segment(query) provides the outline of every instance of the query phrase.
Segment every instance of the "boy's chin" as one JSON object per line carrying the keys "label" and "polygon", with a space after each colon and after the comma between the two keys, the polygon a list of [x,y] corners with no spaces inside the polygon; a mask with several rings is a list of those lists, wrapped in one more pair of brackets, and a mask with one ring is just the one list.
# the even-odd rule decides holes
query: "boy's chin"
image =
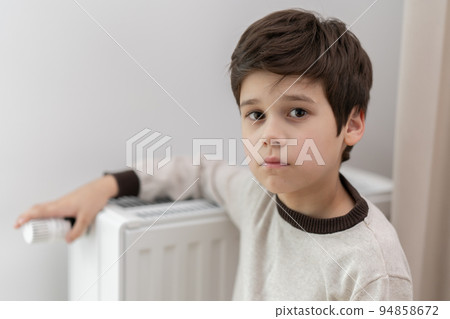
{"label": "boy's chin", "polygon": [[260,184],[267,190],[272,193],[276,194],[285,193],[289,193],[293,191],[292,187],[283,183],[278,182],[280,181],[270,181],[265,180],[267,181],[260,181]]}

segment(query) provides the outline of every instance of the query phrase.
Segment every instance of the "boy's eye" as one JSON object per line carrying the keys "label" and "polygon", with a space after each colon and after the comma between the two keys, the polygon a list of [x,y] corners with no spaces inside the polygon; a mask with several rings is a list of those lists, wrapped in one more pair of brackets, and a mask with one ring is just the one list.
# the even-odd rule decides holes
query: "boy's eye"
{"label": "boy's eye", "polygon": [[264,118],[264,114],[261,112],[255,111],[251,111],[253,112],[249,112],[247,115],[250,119],[255,121],[260,120]]}
{"label": "boy's eye", "polygon": [[298,118],[304,117],[307,113],[304,109],[300,108],[296,108],[292,110],[290,110],[292,111],[288,114],[293,117]]}

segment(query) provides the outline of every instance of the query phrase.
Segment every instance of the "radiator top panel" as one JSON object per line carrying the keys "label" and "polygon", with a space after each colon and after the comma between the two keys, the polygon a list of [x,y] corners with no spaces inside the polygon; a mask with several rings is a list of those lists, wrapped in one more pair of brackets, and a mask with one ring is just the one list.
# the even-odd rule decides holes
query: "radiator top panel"
{"label": "radiator top panel", "polygon": [[174,217],[183,219],[208,215],[213,215],[220,214],[222,210],[220,208],[216,203],[203,199],[187,199],[174,202],[168,198],[160,198],[154,201],[146,201],[133,196],[125,196],[120,198],[109,200],[107,208],[122,216],[123,216],[129,220],[144,219],[154,219],[159,216],[163,217],[172,218]]}

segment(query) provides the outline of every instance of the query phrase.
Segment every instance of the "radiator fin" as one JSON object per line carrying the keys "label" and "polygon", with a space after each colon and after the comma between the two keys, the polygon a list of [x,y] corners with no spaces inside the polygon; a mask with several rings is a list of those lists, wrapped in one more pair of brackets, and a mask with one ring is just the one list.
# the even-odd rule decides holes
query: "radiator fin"
{"label": "radiator fin", "polygon": [[176,275],[176,270],[175,272],[176,267],[179,267],[176,262],[175,253],[175,246],[172,245],[164,247],[163,262],[162,283],[163,281],[162,290],[162,300],[172,301],[177,299],[176,296],[176,284],[178,279]]}
{"label": "radiator fin", "polygon": [[200,265],[199,261],[200,251],[199,242],[192,242],[187,245],[186,255],[186,259],[187,263],[185,269],[189,275],[185,277],[185,288],[184,293],[186,297],[184,300],[201,300],[201,292],[200,287],[198,284],[200,281]]}
{"label": "radiator fin", "polygon": [[151,249],[144,249],[139,251],[138,275],[141,280],[138,281],[138,292],[139,300],[148,300],[151,295],[151,274],[148,269],[151,269]]}

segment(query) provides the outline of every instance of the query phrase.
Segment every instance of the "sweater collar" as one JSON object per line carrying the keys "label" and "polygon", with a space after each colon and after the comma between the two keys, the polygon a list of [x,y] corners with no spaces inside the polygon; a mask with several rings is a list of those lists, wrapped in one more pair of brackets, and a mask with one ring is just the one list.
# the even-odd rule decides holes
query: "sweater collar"
{"label": "sweater collar", "polygon": [[340,173],[339,175],[341,183],[355,202],[355,205],[346,215],[338,217],[326,219],[314,218],[293,210],[288,207],[281,201],[276,194],[277,209],[279,214],[283,219],[294,227],[310,233],[321,234],[326,234],[338,232],[348,229],[363,221],[368,214],[368,204],[360,195],[356,189],[352,186],[344,176]]}

